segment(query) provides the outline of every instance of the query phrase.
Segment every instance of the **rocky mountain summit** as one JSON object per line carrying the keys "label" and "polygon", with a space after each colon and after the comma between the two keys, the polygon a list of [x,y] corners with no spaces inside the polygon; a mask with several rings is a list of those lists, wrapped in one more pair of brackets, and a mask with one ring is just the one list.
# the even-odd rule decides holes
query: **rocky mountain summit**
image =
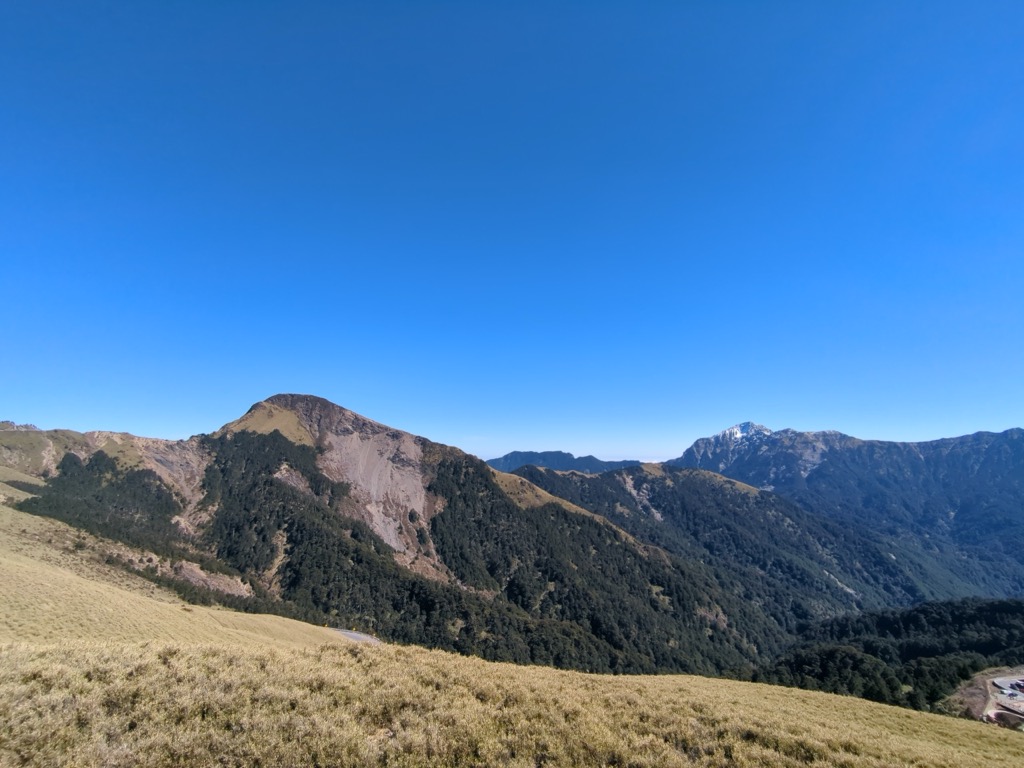
{"label": "rocky mountain summit", "polygon": [[668,465],[712,470],[730,477],[743,473],[742,480],[765,490],[773,490],[777,481],[782,485],[800,482],[795,478],[805,478],[820,464],[825,453],[832,448],[846,444],[855,439],[834,431],[802,432],[786,429],[775,432],[763,426],[748,421],[723,431],[712,437],[698,439],[681,457],[667,461]]}
{"label": "rocky mountain summit", "polygon": [[[424,472],[424,452],[430,441],[378,423],[319,397],[281,393],[256,404],[243,416],[219,430],[218,435],[247,431],[266,435],[276,430],[294,443],[313,447],[317,453],[317,466],[330,481],[348,484],[353,502],[347,506],[348,512],[370,527],[395,553],[400,564],[429,573],[435,572],[438,565],[430,547],[425,560],[421,559],[423,539],[429,538],[427,526],[435,508],[434,499],[428,497]],[[287,481],[291,474],[283,469],[281,476]]]}
{"label": "rocky mountain summit", "polygon": [[699,439],[681,456],[665,463],[674,466],[707,469],[758,487],[795,498],[807,507],[821,506],[839,516],[855,517],[868,512],[879,518],[873,522],[923,526],[927,529],[955,527],[965,516],[975,523],[982,508],[992,509],[1001,497],[1019,498],[1024,490],[1024,430],[1013,429],[1000,433],[981,432],[966,436],[916,443],[863,440],[834,431],[804,432],[788,429],[773,432],[753,425],[740,425],[711,438]]}

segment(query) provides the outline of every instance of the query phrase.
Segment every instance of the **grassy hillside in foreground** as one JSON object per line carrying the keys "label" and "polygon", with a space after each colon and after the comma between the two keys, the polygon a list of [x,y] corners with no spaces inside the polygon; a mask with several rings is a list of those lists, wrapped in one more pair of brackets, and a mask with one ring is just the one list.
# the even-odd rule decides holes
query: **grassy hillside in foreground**
{"label": "grassy hillside in foreground", "polygon": [[0,508],[0,765],[162,766],[169,765],[583,765],[688,766],[967,766],[1011,763],[1019,754],[1021,736],[974,722],[898,710],[845,697],[730,681],[681,676],[609,677],[493,663],[420,648],[347,644],[332,632],[277,617],[236,614],[185,605],[145,581],[94,562],[87,539],[65,525]]}
{"label": "grassy hillside in foreground", "polygon": [[331,630],[275,616],[245,614],[225,610],[189,605],[139,576],[103,563],[94,547],[95,539],[58,522],[32,516],[0,505],[0,642],[58,643],[68,641],[134,641],[156,640],[187,643],[254,643],[293,647],[346,642]]}
{"label": "grassy hillside in foreground", "polygon": [[0,745],[0,763],[50,766],[73,754],[76,765],[326,765],[809,766],[976,766],[1010,763],[1019,755],[1020,735],[967,721],[909,712],[828,695],[694,677],[606,677],[494,663],[414,648],[353,646],[292,650],[156,643],[129,645],[110,643],[40,648],[21,645],[0,647],[0,720],[10,726]]}

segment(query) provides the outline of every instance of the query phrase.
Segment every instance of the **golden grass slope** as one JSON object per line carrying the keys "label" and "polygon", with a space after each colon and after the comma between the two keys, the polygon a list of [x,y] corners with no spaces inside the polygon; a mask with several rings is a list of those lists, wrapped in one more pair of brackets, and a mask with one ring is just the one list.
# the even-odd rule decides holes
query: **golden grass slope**
{"label": "golden grass slope", "polygon": [[153,642],[137,644],[8,645],[0,647],[0,721],[7,724],[0,741],[0,764],[37,766],[63,764],[90,766],[240,765],[497,766],[872,766],[979,766],[1015,763],[1021,748],[1020,735],[968,721],[893,709],[852,699],[764,686],[689,677],[604,677],[499,664],[418,649],[389,646],[325,646],[303,649]]}
{"label": "golden grass slope", "polygon": [[354,645],[328,630],[274,617],[248,615],[191,606],[129,574],[117,574],[89,558],[89,544],[76,548],[79,534],[58,523],[0,507],[0,766],[355,765],[386,766],[598,766],[977,766],[1014,763],[1021,753],[1020,735],[977,723],[881,706],[854,699],[767,686],[683,676],[607,677],[493,663],[410,647]]}
{"label": "golden grass slope", "polygon": [[293,443],[311,446],[315,445],[314,438],[294,411],[266,402],[261,402],[254,405],[246,414],[215,432],[214,436],[242,431],[249,431],[261,434],[269,434],[276,430]]}
{"label": "golden grass slope", "polygon": [[172,593],[159,588],[142,578],[96,559],[92,538],[56,521],[31,516],[0,505],[0,642],[59,643],[69,641],[134,641],[157,640],[188,643],[270,644],[285,647],[301,647],[333,642],[346,642],[331,630],[274,616],[255,615],[185,604]]}
{"label": "golden grass slope", "polygon": [[605,519],[564,499],[553,495],[521,477],[489,468],[497,484],[519,508],[535,508],[551,503],[556,504],[571,512],[607,523]]}

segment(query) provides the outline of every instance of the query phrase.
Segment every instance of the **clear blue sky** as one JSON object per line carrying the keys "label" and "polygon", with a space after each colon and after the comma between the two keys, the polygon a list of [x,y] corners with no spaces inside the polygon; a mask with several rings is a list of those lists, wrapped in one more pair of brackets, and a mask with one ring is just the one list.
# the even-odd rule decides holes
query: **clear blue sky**
{"label": "clear blue sky", "polygon": [[385,423],[489,457],[519,448],[650,459],[676,457],[696,438],[748,419],[778,428],[836,429],[865,438],[919,440],[1024,425],[1024,2],[252,2],[62,2],[6,0],[0,7],[0,417],[50,428],[114,429],[167,438],[211,431],[277,391],[315,393]]}

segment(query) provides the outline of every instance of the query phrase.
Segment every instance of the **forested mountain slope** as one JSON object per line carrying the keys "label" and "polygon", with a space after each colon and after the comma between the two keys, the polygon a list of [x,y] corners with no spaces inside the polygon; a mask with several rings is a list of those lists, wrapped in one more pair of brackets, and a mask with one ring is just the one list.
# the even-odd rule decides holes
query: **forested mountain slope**
{"label": "forested mountain slope", "polygon": [[757,680],[811,689],[858,696],[885,703],[924,709],[934,707],[980,669],[1024,664],[1024,600],[969,600],[926,604],[902,611],[877,612],[837,618],[805,629],[800,645],[754,675]]}
{"label": "forested mountain slope", "polygon": [[541,487],[609,519],[644,541],[650,541],[681,557],[700,561],[730,578],[744,597],[758,604],[792,630],[805,621],[857,610],[908,604],[939,596],[922,567],[893,551],[886,541],[846,524],[811,514],[779,496],[705,471],[650,464],[594,476],[524,466],[516,473]]}
{"label": "forested mountain slope", "polygon": [[679,458],[667,463],[671,465],[707,469],[790,498],[806,510],[887,535],[922,562],[931,561],[936,586],[955,589],[957,583],[968,585],[973,591],[960,593],[1008,596],[1024,594],[1024,430],[1013,429],[1000,433],[981,432],[961,437],[918,443],[861,440],[836,432],[801,432],[785,430],[774,432],[758,425],[743,424],[697,442]]}

